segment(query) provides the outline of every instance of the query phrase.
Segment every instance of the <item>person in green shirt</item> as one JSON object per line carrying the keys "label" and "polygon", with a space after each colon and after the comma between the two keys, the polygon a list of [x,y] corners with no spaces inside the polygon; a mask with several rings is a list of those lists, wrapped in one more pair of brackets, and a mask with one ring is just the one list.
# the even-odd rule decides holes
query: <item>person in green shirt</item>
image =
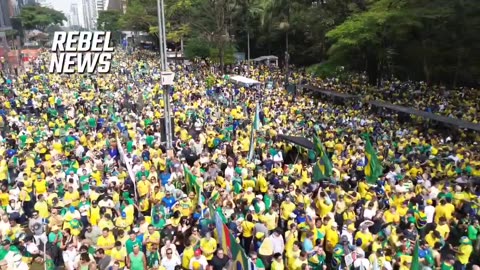
{"label": "person in green shirt", "polygon": [[136,245],[141,245],[142,243],[138,240],[136,232],[132,230],[132,231],[129,232],[129,236],[130,236],[128,240],[127,240],[125,245],[126,247],[127,254],[129,254],[133,252],[135,244]]}
{"label": "person in green shirt", "polygon": [[469,225],[467,231],[469,240],[473,243],[476,243],[479,231],[480,231],[480,227],[479,220],[477,219],[475,219],[472,224]]}
{"label": "person in green shirt", "polygon": [[147,261],[145,256],[143,252],[141,251],[140,250],[140,246],[136,243],[133,247],[133,251],[127,255],[127,264],[130,270],[146,270],[147,268]]}
{"label": "person in green shirt", "polygon": [[258,258],[258,254],[255,252],[251,252],[250,255],[250,257],[253,263],[254,263],[257,270],[264,270],[266,269],[264,264],[261,258]]}
{"label": "person in green shirt", "polygon": [[149,268],[154,268],[159,266],[161,260],[160,257],[157,244],[152,244],[151,251],[148,256],[147,259],[147,264]]}
{"label": "person in green shirt", "polygon": [[0,249],[0,261],[5,259],[5,258],[9,252],[13,252],[10,250],[11,244],[12,243],[8,240],[3,240],[1,244],[2,246]]}
{"label": "person in green shirt", "polygon": [[58,247],[60,247],[62,243],[63,236],[58,226],[54,225],[53,227],[52,225],[51,231],[48,236],[48,240],[50,243],[57,244]]}
{"label": "person in green shirt", "polygon": [[442,262],[440,269],[441,270],[454,270],[455,258],[452,254],[447,254],[447,255],[444,262]]}

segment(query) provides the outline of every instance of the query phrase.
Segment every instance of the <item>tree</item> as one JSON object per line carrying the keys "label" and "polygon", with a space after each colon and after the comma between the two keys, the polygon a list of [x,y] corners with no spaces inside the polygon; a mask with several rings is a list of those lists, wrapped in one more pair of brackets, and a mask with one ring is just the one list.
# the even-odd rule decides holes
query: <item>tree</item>
{"label": "tree", "polygon": [[20,13],[20,17],[22,21],[24,28],[28,30],[39,30],[43,32],[48,26],[52,25],[61,24],[67,20],[64,14],[61,12],[50,8],[37,5],[29,5],[23,7]]}
{"label": "tree", "polygon": [[126,12],[119,20],[119,26],[124,30],[137,31],[150,32],[151,27],[158,26],[157,11],[157,7],[156,0],[130,0],[128,4]]}
{"label": "tree", "polygon": [[480,13],[480,8],[469,1],[457,0],[408,0],[404,1],[380,0],[368,6],[365,11],[361,11],[352,16],[329,32],[327,36],[333,44],[329,49],[330,61],[339,65],[344,65],[353,70],[361,71],[366,70],[370,82],[374,83],[391,76],[425,81],[429,84],[436,83],[446,83],[455,85],[459,80],[475,82],[475,77],[479,75],[478,65],[480,57],[474,52],[478,50],[480,38],[477,33],[480,29],[480,20],[474,14]]}
{"label": "tree", "polygon": [[192,31],[194,32],[200,37],[208,41],[214,49],[218,50],[218,61],[220,64],[220,68],[223,70],[225,62],[225,56],[226,48],[230,47],[233,40],[232,33],[233,35],[233,14],[237,7],[237,2],[234,0],[197,0],[193,6],[191,15],[192,19]]}
{"label": "tree", "polygon": [[[191,32],[190,19],[190,13],[192,12],[193,2],[195,0],[165,0],[164,5],[165,9],[166,31],[167,36],[167,40],[177,43],[180,43],[180,50],[183,50],[183,42],[184,38],[188,36]],[[150,34],[158,35],[158,26],[154,26],[149,29]]]}
{"label": "tree", "polygon": [[100,30],[104,31],[108,31],[112,33],[112,37],[113,39],[120,40],[121,36],[120,29],[120,19],[123,15],[122,12],[115,10],[110,10],[106,11],[100,11],[99,14],[97,21],[97,28]]}
{"label": "tree", "polygon": [[105,11],[100,11],[98,17],[97,22],[97,26],[98,30],[115,32],[120,30],[120,26],[119,23],[120,19],[122,16],[122,12],[115,10],[109,10]]}

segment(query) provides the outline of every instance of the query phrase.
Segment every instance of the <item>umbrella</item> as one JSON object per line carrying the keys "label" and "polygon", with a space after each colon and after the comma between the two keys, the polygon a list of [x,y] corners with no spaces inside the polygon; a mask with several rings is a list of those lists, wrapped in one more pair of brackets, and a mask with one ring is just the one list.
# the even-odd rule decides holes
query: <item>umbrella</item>
{"label": "umbrella", "polygon": [[361,228],[367,228],[374,225],[374,222],[370,220],[366,220],[362,222],[359,226]]}

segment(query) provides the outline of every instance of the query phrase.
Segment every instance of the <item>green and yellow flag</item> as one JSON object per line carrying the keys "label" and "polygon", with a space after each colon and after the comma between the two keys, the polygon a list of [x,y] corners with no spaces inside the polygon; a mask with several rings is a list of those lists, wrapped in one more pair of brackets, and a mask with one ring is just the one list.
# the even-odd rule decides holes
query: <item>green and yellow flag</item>
{"label": "green and yellow flag", "polygon": [[383,169],[381,164],[377,156],[377,154],[370,140],[368,135],[364,135],[365,143],[365,153],[367,160],[364,170],[365,175],[366,177],[367,183],[372,185],[376,185],[377,183],[378,178],[383,175]]}
{"label": "green and yellow flag", "polygon": [[419,247],[418,240],[417,240],[415,245],[414,252],[412,258],[412,260],[410,268],[412,270],[417,270],[422,268],[420,268],[419,251]]}
{"label": "green and yellow flag", "polygon": [[314,167],[313,176],[313,181],[317,181],[330,177],[332,174],[333,167],[331,162],[325,150],[325,148],[320,140],[317,136],[314,136],[314,140],[315,150],[319,158]]}
{"label": "green and yellow flag", "polygon": [[201,192],[201,187],[197,180],[197,176],[193,175],[189,169],[185,166],[184,167],[185,180],[187,188],[187,192],[192,192],[193,190],[196,194],[200,194]]}

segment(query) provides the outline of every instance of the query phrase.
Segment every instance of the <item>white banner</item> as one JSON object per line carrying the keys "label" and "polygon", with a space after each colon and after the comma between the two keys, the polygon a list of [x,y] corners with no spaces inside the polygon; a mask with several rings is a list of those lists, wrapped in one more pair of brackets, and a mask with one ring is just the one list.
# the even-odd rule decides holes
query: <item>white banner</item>
{"label": "white banner", "polygon": [[133,170],[131,164],[131,159],[127,157],[127,156],[124,149],[123,148],[122,142],[119,138],[118,136],[116,137],[118,150],[121,158],[121,160],[125,165],[127,169],[129,175],[133,183],[135,192],[135,201],[138,201],[137,195],[136,180],[135,175],[133,172]]}

